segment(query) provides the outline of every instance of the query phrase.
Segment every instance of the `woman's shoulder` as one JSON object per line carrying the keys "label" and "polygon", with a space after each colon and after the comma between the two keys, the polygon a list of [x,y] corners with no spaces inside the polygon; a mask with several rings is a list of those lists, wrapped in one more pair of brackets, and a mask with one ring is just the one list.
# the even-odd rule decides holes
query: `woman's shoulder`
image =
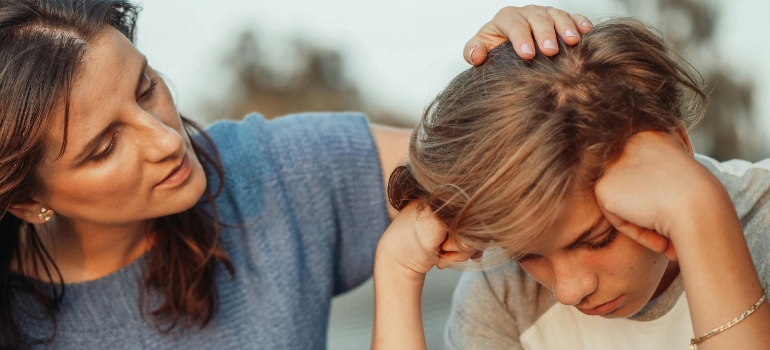
{"label": "woman's shoulder", "polygon": [[[222,121],[209,126],[207,132],[220,153],[224,170],[224,185],[216,201],[218,216],[223,224],[237,228],[223,230],[223,237],[234,256],[237,250],[248,256],[271,261],[260,266],[283,266],[282,270],[289,271],[292,264],[300,272],[291,276],[313,276],[315,280],[329,276],[334,283],[335,292],[349,289],[369,278],[377,240],[387,226],[387,210],[379,160],[367,120],[359,113],[305,113],[266,120],[260,115],[250,115],[241,121]],[[212,175],[209,183],[212,190],[218,189],[218,179]],[[316,247],[309,251],[303,247]]]}
{"label": "woman's shoulder", "polygon": [[216,122],[207,127],[206,131],[221,157],[226,170],[233,171],[257,171],[262,174],[280,171],[285,173],[314,171],[327,166],[329,160],[344,159],[351,153],[364,153],[368,156],[376,155],[376,150],[371,134],[368,121],[363,114],[351,112],[312,112],[287,115],[268,120],[256,113],[248,115],[241,121],[222,121]]}

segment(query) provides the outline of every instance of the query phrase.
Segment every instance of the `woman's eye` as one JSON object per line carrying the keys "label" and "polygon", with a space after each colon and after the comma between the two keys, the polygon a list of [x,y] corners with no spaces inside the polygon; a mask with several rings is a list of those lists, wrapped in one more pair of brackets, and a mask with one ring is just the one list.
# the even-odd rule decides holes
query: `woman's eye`
{"label": "woman's eye", "polygon": [[598,250],[606,247],[612,243],[618,235],[618,231],[613,227],[611,227],[606,235],[602,239],[597,242],[586,242],[587,246],[592,250]]}
{"label": "woman's eye", "polygon": [[139,101],[147,100],[151,100],[153,94],[156,88],[158,82],[158,78],[151,78],[150,79],[148,75],[144,75],[150,80],[150,84],[149,86],[138,98]]}
{"label": "woman's eye", "polygon": [[117,133],[115,133],[110,141],[110,142],[104,150],[97,154],[93,156],[92,156],[90,160],[95,163],[97,163],[105,159],[110,155],[114,148],[114,146],[116,142],[117,137]]}

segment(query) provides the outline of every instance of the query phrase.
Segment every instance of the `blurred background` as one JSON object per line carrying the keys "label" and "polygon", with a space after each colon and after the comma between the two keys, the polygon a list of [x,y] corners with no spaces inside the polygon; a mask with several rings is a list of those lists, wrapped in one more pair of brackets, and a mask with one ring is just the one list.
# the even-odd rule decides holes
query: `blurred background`
{"label": "blurred background", "polygon": [[[270,118],[292,112],[352,110],[365,112],[373,122],[409,127],[415,124],[425,106],[455,75],[468,67],[461,56],[464,43],[503,6],[523,6],[530,2],[487,0],[480,2],[453,0],[430,0],[410,1],[294,0],[272,1],[234,0],[220,2],[200,0],[144,0],[139,22],[137,45],[147,55],[151,64],[165,75],[175,93],[176,102],[185,115],[204,124],[223,119],[238,119],[255,110]],[[764,63],[770,56],[770,46],[765,42],[770,28],[765,22],[770,11],[770,2],[755,0],[615,0],[567,1],[545,0],[538,3],[584,14],[596,22],[615,16],[635,16],[649,22],[670,37],[679,52],[702,73],[711,102],[707,117],[691,134],[696,152],[724,160],[739,158],[756,161],[770,156],[770,65]],[[369,347],[372,318],[372,282],[334,300],[328,344],[330,349],[360,349]],[[441,349],[443,328],[459,271],[431,271],[424,294],[424,317],[429,348]]]}

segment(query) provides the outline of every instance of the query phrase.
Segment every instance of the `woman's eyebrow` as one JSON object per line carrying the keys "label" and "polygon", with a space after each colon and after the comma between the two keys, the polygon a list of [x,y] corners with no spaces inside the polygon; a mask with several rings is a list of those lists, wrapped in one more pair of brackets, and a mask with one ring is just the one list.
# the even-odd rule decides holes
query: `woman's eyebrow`
{"label": "woman's eyebrow", "polygon": [[564,248],[568,250],[575,248],[591,235],[598,227],[603,221],[604,216],[600,213],[599,215],[590,227],[586,229],[571,243]]}

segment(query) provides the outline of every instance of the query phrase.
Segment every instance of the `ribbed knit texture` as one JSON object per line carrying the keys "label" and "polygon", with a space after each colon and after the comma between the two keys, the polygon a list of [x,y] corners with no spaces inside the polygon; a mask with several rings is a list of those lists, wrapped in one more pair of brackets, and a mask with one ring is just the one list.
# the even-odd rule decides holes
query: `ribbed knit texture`
{"label": "ribbed knit texture", "polygon": [[[223,223],[240,227],[223,229],[223,241],[236,270],[234,279],[220,266],[218,272],[219,310],[209,325],[202,329],[175,330],[167,335],[160,334],[142,318],[138,308],[138,293],[144,258],[104,278],[84,283],[67,285],[65,299],[58,317],[59,326],[53,342],[40,347],[60,349],[325,349],[330,303],[333,296],[357,286],[371,276],[376,243],[388,223],[381,171],[377,154],[366,119],[361,114],[345,113],[322,114],[310,113],[285,117],[269,122],[256,115],[249,116],[242,122],[219,122],[206,130],[214,139],[225,166],[225,189],[216,202]],[[49,327],[46,323],[23,317],[26,329],[44,336]]]}

